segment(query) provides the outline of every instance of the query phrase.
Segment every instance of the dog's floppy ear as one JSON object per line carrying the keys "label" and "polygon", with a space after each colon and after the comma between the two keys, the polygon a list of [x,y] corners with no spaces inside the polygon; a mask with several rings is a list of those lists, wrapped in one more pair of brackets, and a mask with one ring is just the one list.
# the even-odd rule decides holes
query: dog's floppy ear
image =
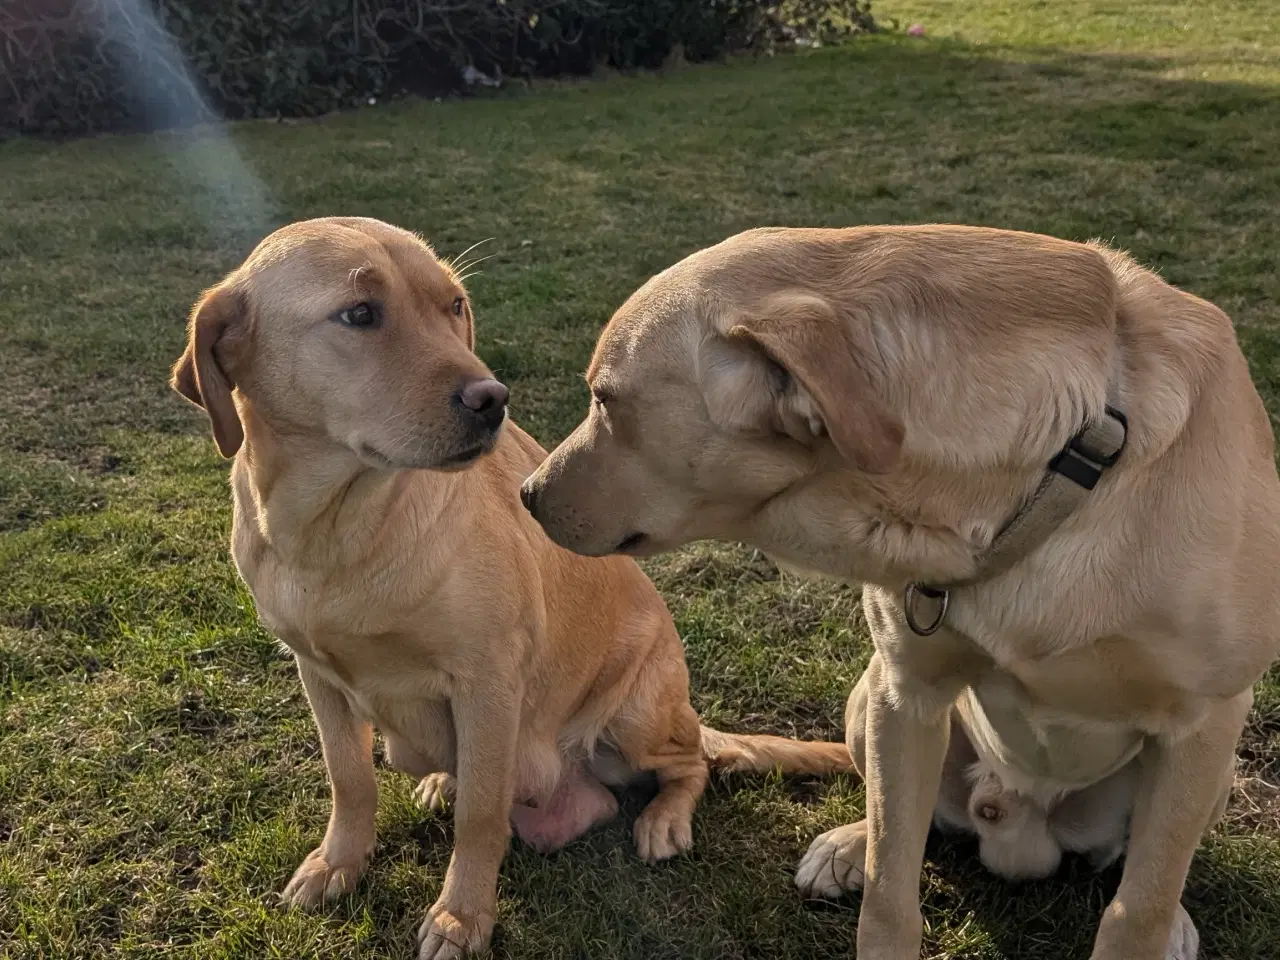
{"label": "dog's floppy ear", "polygon": [[170,385],[183,397],[204,409],[210,418],[214,438],[220,452],[226,458],[233,457],[243,444],[243,430],[231,393],[234,384],[225,367],[226,348],[239,338],[247,321],[242,294],[224,285],[219,285],[206,291],[197,302],[190,315],[187,348],[173,367]]}
{"label": "dog's floppy ear", "polygon": [[773,427],[799,439],[806,427],[812,437],[827,433],[842,458],[852,466],[869,473],[888,473],[899,460],[904,437],[904,424],[877,395],[867,367],[870,344],[857,344],[855,331],[848,330],[827,301],[813,294],[789,292],[771,296],[730,328],[724,340],[729,350],[747,347],[760,351],[773,365],[744,380],[740,370],[735,413],[745,418],[760,417],[762,400],[773,414]]}

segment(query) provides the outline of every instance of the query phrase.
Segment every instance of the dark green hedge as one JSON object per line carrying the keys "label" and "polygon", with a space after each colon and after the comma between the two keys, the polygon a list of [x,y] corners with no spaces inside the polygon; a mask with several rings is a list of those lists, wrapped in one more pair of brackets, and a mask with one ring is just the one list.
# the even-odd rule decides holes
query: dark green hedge
{"label": "dark green hedge", "polygon": [[465,89],[462,71],[472,68],[490,77],[584,74],[603,64],[622,69],[656,67],[677,50],[691,61],[799,42],[825,42],[875,27],[865,0],[265,0],[0,0],[0,131],[63,133],[179,126],[218,115],[232,118],[311,115],[408,91],[438,93]]}

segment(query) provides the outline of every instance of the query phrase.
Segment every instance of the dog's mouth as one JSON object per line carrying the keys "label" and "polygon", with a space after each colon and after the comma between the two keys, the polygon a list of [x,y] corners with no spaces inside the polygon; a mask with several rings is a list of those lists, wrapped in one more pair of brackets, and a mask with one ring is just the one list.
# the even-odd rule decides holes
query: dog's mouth
{"label": "dog's mouth", "polygon": [[430,468],[441,472],[457,472],[465,470],[482,457],[492,451],[497,444],[498,434],[494,433],[478,442],[469,445],[449,454],[431,465]]}
{"label": "dog's mouth", "polygon": [[635,532],[622,539],[615,548],[615,552],[623,554],[632,553],[641,547],[647,539],[647,535],[639,532]]}
{"label": "dog's mouth", "polygon": [[367,465],[377,469],[389,470],[404,469],[432,469],[444,471],[460,470],[473,463],[492,448],[492,444],[477,443],[450,454],[440,460],[427,463],[398,461],[389,457],[368,444],[361,444],[357,450],[358,457]]}

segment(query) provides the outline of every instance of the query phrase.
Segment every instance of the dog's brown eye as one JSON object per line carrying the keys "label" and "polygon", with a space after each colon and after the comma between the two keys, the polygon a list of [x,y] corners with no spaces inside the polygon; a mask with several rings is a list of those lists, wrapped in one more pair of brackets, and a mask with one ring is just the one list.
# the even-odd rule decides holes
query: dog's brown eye
{"label": "dog's brown eye", "polygon": [[458,297],[453,301],[452,308],[454,315],[460,317],[463,315],[464,309],[464,298]]}
{"label": "dog's brown eye", "polygon": [[374,326],[377,319],[376,312],[369,303],[362,303],[340,311],[337,315],[338,321],[345,325],[356,328],[366,328]]}
{"label": "dog's brown eye", "polygon": [[593,402],[597,405],[603,407],[606,405],[610,398],[604,392],[597,390],[592,391]]}

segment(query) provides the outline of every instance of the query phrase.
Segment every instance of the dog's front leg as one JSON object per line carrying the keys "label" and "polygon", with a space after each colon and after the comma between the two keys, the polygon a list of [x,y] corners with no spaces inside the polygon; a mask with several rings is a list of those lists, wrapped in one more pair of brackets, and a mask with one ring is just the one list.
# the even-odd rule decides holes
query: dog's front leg
{"label": "dog's front leg", "polygon": [[919,902],[920,880],[925,844],[936,800],[948,742],[950,711],[953,695],[912,687],[912,696],[905,698],[889,664],[877,656],[868,669],[876,671],[870,678],[867,737],[867,850],[863,899],[857,937],[857,956],[863,960],[919,960],[922,936],[922,920]]}
{"label": "dog's front leg", "polygon": [[362,873],[374,848],[377,789],[373,766],[371,725],[353,712],[345,695],[314,670],[299,660],[298,669],[318,727],[332,794],[331,814],[324,840],[300,865],[282,893],[282,900],[291,905],[310,907],[350,891]]}
{"label": "dog's front leg", "polygon": [[498,872],[509,842],[519,712],[524,693],[517,682],[498,675],[476,679],[464,690],[456,689],[451,701],[457,737],[457,761],[454,850],[441,892],[419,930],[419,960],[449,960],[487,947],[495,921]]}
{"label": "dog's front leg", "polygon": [[1151,742],[1140,756],[1141,772],[1121,886],[1102,917],[1091,960],[1195,960],[1199,935],[1179,902],[1190,864],[1204,833],[1222,812],[1234,770],[1236,746],[1252,702],[1251,690],[1231,700],[1217,704],[1197,731],[1174,743]]}

